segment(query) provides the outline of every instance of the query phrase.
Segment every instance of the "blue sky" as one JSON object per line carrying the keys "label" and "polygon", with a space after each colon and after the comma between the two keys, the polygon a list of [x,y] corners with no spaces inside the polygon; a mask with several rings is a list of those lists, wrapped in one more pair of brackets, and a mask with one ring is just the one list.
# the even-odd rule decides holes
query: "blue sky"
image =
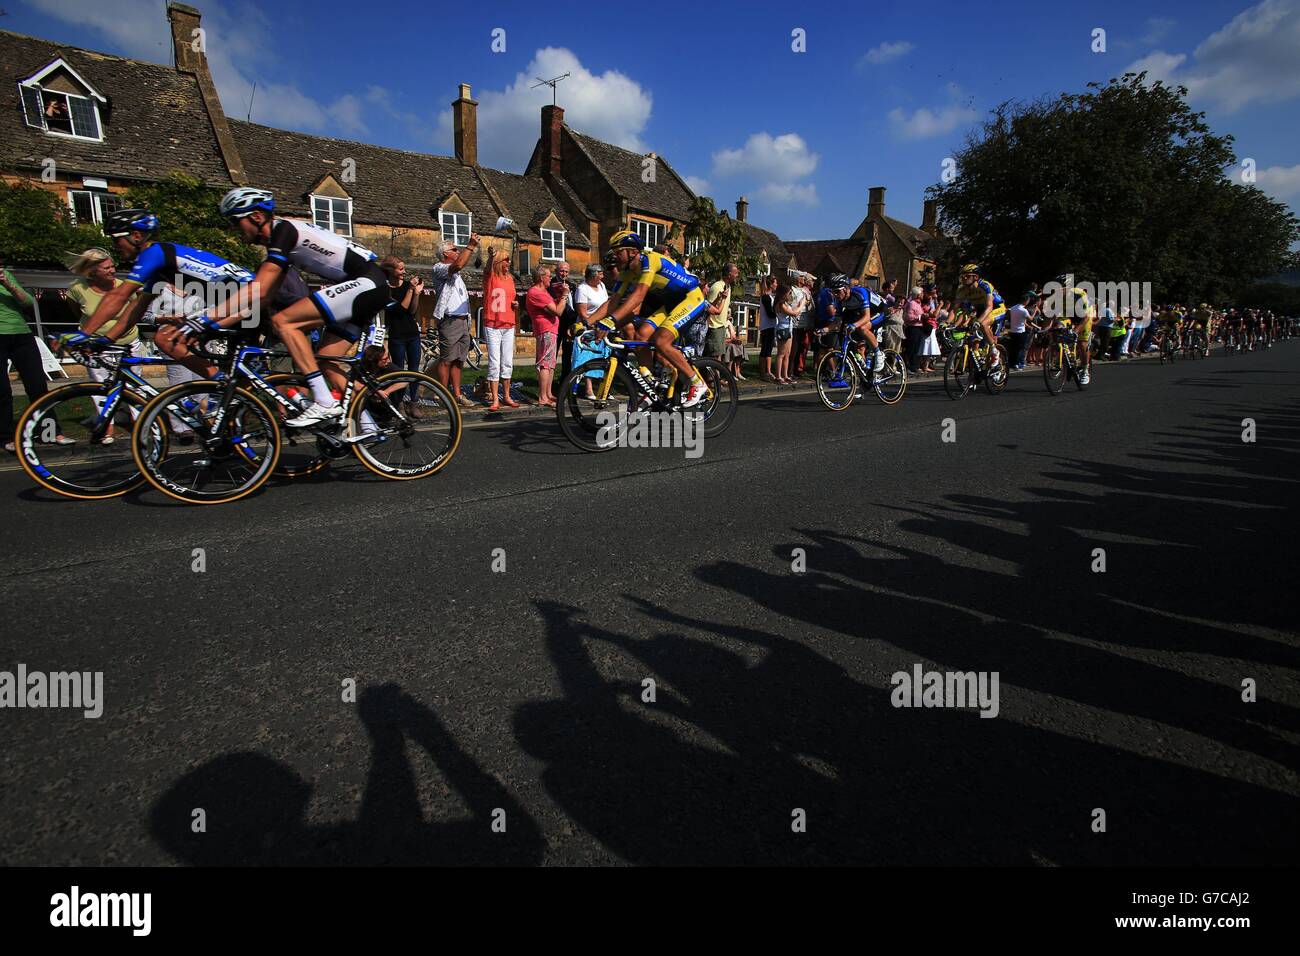
{"label": "blue sky", "polygon": [[[1117,76],[1136,63],[1188,86],[1215,130],[1235,134],[1239,156],[1253,159],[1260,187],[1300,207],[1300,0],[1156,2],[853,3],[667,2],[645,5],[390,2],[368,23],[365,4],[335,0],[268,4],[199,0],[213,72],[227,113],[242,118],[255,80],[254,122],[409,149],[450,154],[450,105],[461,82],[470,83],[479,106],[480,163],[520,172],[537,136],[540,108],[551,92],[529,89],[535,77],[571,73],[559,86],[559,102],[573,128],[642,151],[656,150],[722,206],[746,194],[752,221],[790,239],[845,237],[865,214],[869,186],[886,186],[888,214],[919,224],[923,189],[938,179],[943,162],[994,104],[1006,99],[1035,99]],[[120,54],[168,63],[171,47],[163,0],[9,0],[0,28]],[[1094,29],[1105,30],[1105,53],[1092,52]],[[795,52],[794,30],[803,30],[806,51]]]}

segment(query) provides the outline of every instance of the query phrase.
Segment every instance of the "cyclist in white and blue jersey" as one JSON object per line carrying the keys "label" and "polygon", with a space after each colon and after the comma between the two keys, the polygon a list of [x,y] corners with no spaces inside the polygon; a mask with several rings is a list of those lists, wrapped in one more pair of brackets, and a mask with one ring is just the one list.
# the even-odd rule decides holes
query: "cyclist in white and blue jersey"
{"label": "cyclist in white and blue jersey", "polygon": [[[258,301],[271,301],[291,264],[333,283],[271,316],[272,325],[311,387],[314,402],[301,415],[285,423],[292,427],[303,427],[339,418],[344,411],[331,392],[330,381],[341,391],[346,385],[346,377],[330,362],[323,376],[308,335],[317,328],[322,330],[318,354],[325,359],[348,355],[374,317],[393,304],[386,276],[378,264],[376,254],[331,231],[307,222],[276,217],[274,198],[269,191],[251,187],[235,187],[224,196],[219,205],[220,214],[232,222],[244,243],[264,245],[268,253],[239,306],[243,309],[255,308]],[[205,317],[210,324],[229,325],[238,320],[237,311],[227,306]]]}
{"label": "cyclist in white and blue jersey", "polygon": [[[125,261],[131,262],[131,270],[125,280],[105,295],[95,312],[84,324],[81,332],[63,336],[60,341],[72,345],[98,338],[97,330],[118,316],[134,295],[139,297],[126,322],[115,328],[113,339],[119,338],[137,323],[151,301],[165,289],[190,287],[195,281],[211,288],[233,282],[243,284],[253,280],[251,272],[212,253],[184,245],[155,239],[160,225],[158,217],[147,209],[133,208],[114,211],[105,218],[103,229]],[[193,354],[188,347],[185,334],[189,329],[177,326],[161,326],[155,337],[155,343],[166,354],[200,375],[209,377],[216,371],[207,360]]]}

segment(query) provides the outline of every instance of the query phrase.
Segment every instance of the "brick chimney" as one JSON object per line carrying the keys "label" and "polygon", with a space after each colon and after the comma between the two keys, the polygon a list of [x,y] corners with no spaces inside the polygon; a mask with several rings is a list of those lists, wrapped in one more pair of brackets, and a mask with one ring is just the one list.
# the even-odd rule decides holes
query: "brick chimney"
{"label": "brick chimney", "polygon": [[176,72],[194,76],[215,134],[221,155],[231,180],[238,185],[247,182],[241,158],[214,84],[206,58],[206,38],[201,31],[201,11],[187,5],[173,2],[167,6],[167,14],[170,21]]}
{"label": "brick chimney", "polygon": [[747,217],[748,203],[746,198],[742,195],[737,201],[735,205],[736,214],[735,217],[738,222],[747,222]]}
{"label": "brick chimney", "polygon": [[937,236],[939,232],[937,221],[937,200],[927,199],[924,203],[923,220],[921,225],[921,229],[933,236]]}
{"label": "brick chimney", "polygon": [[561,133],[564,122],[564,109],[554,105],[545,105],[541,111],[541,153],[543,174],[562,176],[561,153],[562,138]]}
{"label": "brick chimney", "polygon": [[877,221],[883,219],[885,212],[885,187],[870,187],[869,194],[868,218]]}
{"label": "brick chimney", "polygon": [[459,87],[459,98],[452,102],[454,126],[454,154],[462,165],[473,166],[477,165],[477,121],[476,116],[477,102],[470,98],[470,85],[462,83]]}

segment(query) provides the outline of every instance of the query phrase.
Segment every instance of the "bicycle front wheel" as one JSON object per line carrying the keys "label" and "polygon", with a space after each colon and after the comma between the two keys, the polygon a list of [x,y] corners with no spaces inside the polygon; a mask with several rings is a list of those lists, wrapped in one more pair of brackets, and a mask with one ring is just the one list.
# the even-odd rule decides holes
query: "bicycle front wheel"
{"label": "bicycle front wheel", "polygon": [[840,411],[847,409],[855,400],[859,386],[859,376],[854,362],[838,351],[829,351],[822,356],[818,363],[816,371],[816,384],[819,397],[824,405],[831,411]]}
{"label": "bicycle front wheel", "polygon": [[944,387],[949,397],[954,400],[961,400],[974,388],[977,362],[969,346],[963,345],[949,353],[944,363]]}
{"label": "bicycle front wheel", "polygon": [[907,386],[907,372],[906,365],[900,354],[890,348],[883,352],[884,359],[879,370],[873,371],[873,388],[878,398],[885,404],[891,405],[901,401]]}
{"label": "bicycle front wheel", "polygon": [[1047,389],[1051,395],[1059,395],[1063,389],[1066,378],[1067,367],[1065,345],[1057,343],[1050,346],[1044,358],[1043,369],[1045,384]]}
{"label": "bicycle front wheel", "polygon": [[[143,409],[133,436],[132,449],[137,467],[152,487],[181,502],[206,505],[232,502],[255,492],[270,478],[280,460],[281,440],[277,416],[259,396],[243,388],[237,388],[222,412],[227,384],[209,381],[192,381],[175,386],[154,397]],[[193,441],[181,446],[176,440],[161,448],[153,436],[167,435],[169,429],[188,430]]]}
{"label": "bicycle front wheel", "polygon": [[435,474],[450,462],[459,446],[462,430],[462,420],[459,408],[450,391],[430,376],[418,372],[398,371],[378,376],[374,383],[360,389],[348,410],[346,434],[356,457],[372,472],[390,480],[411,480]]}
{"label": "bicycle front wheel", "polygon": [[[22,468],[35,483],[60,495],[83,500],[97,500],[121,495],[145,482],[132,456],[132,434],[147,399],[128,389],[104,383],[82,383],[55,388],[31,403],[20,417],[15,434],[16,450]],[[153,445],[165,451],[167,442],[164,424]],[[64,446],[55,442],[60,433],[75,443]]]}

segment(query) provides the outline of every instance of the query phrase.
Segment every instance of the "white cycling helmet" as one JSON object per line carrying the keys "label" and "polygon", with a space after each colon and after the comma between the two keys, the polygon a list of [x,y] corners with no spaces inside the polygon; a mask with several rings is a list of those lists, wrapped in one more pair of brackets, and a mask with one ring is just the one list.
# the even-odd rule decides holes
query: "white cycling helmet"
{"label": "white cycling helmet", "polygon": [[257,210],[270,212],[274,210],[274,201],[272,193],[266,190],[253,187],[236,187],[225,194],[219,204],[219,212],[225,218],[237,218],[246,216]]}

